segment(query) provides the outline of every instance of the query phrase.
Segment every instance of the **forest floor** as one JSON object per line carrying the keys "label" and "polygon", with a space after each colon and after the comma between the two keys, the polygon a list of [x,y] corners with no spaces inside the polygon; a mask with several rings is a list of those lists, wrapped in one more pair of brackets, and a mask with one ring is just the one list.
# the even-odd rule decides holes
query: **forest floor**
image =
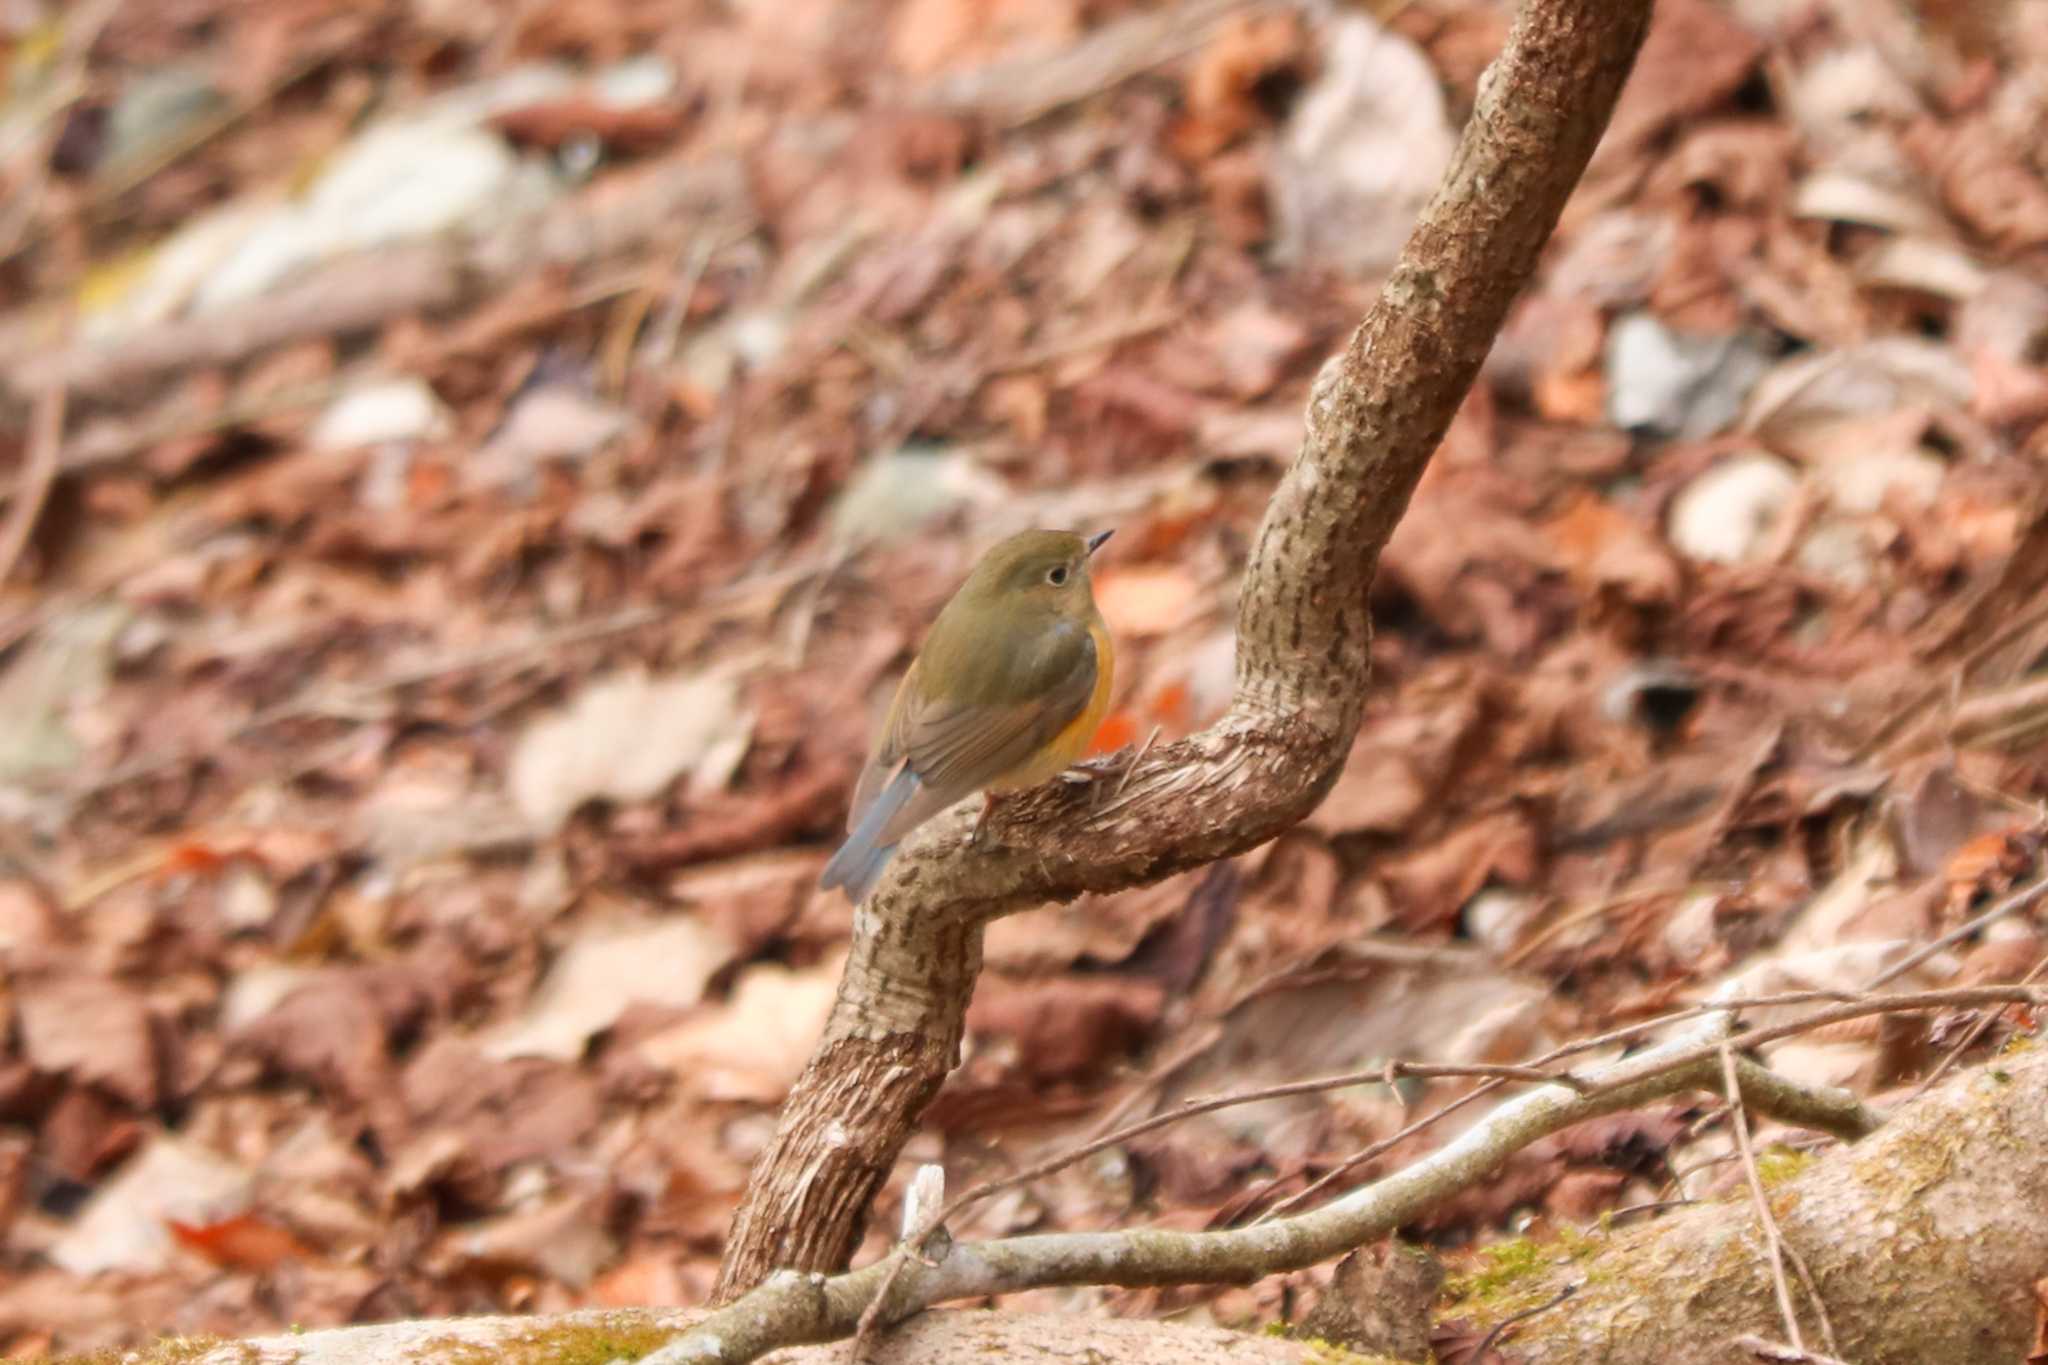
{"label": "forest floor", "polygon": [[[1234,584],[1321,360],[1346,340],[1438,175],[1511,10],[1489,0],[1350,7],[1109,0],[564,0],[486,7],[417,0],[0,4],[0,1044],[0,1351],[19,1355],[420,1315],[700,1301],[740,1188],[830,1004],[851,911],[816,888],[874,720],[925,624],[982,547],[1021,526],[1117,527],[1097,577],[1120,668],[1100,751],[1202,727],[1230,695]],[[2037,873],[2048,793],[2048,489],[2048,25],[2038,4],[1664,0],[1611,132],[1380,567],[1369,715],[1343,780],[1300,830],[1250,855],[1139,891],[1018,916],[993,928],[964,1058],[904,1159],[983,1179],[1189,1097],[1409,1060],[1498,1063],[1690,1000],[1733,970],[1773,962],[1787,984],[1849,989]],[[1466,1081],[1274,1099],[1191,1119],[976,1208],[956,1233],[1244,1221]],[[1739,1180],[1704,1100],[1618,1117],[1542,1144],[1411,1231],[1456,1252]],[[1938,1017],[1782,1043],[1774,1066],[1877,1095],[1917,1083],[1971,1021]],[[1250,1324],[1298,1317],[1323,1270],[1218,1291],[1058,1291],[1034,1301]],[[1905,984],[2013,981],[2048,961],[2048,914],[2030,906],[1914,970]],[[885,1246],[899,1178],[862,1253]]]}

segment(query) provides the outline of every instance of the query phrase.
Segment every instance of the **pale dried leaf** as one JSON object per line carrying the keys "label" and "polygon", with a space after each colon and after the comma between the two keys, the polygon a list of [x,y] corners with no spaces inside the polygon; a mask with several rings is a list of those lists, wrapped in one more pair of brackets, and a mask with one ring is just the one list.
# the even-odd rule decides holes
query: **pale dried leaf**
{"label": "pale dried leaf", "polygon": [[166,1269],[176,1252],[165,1220],[202,1224],[242,1211],[248,1200],[253,1176],[248,1171],[192,1143],[168,1136],[158,1136],[92,1196],[70,1228],[52,1245],[47,1254],[52,1262],[73,1274],[88,1275],[109,1271],[146,1272]]}
{"label": "pale dried leaf", "polygon": [[692,918],[676,918],[634,928],[594,931],[574,940],[554,963],[523,1015],[482,1039],[483,1051],[496,1058],[541,1057],[570,1060],[580,1057],[589,1040],[612,1025],[635,1002],[685,1008],[698,1003],[711,976],[729,961],[734,947],[725,936]]}
{"label": "pale dried leaf", "polygon": [[141,1111],[154,1107],[158,1096],[158,1071],[148,1012],[138,994],[116,982],[100,979],[76,978],[28,985],[18,996],[23,1053],[39,1071],[101,1086]]}
{"label": "pale dried leaf", "polygon": [[1274,206],[1279,259],[1319,259],[1361,276],[1388,268],[1450,157],[1452,138],[1436,73],[1414,44],[1355,12],[1334,18],[1320,44],[1325,63],[1322,74],[1302,96],[1276,150],[1268,189]]}
{"label": "pale dried leaf", "polygon": [[592,682],[564,709],[530,725],[517,742],[507,778],[513,800],[538,831],[554,830],[583,802],[594,799],[629,801],[651,798],[681,775],[692,774],[697,790],[718,790],[743,754],[750,723],[740,710],[738,687],[732,675],[720,673],[651,676],[633,671]]}
{"label": "pale dried leaf", "polygon": [[837,989],[840,965],[835,961],[798,972],[770,963],[751,967],[739,977],[730,1000],[721,1007],[648,1038],[637,1051],[647,1064],[674,1073],[685,1087],[709,1100],[778,1103],[796,1078],[820,1036]]}

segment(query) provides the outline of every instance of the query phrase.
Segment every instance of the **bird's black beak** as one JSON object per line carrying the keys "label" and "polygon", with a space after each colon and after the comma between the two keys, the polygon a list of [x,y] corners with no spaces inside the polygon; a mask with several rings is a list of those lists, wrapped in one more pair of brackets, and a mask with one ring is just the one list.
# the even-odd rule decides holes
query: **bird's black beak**
{"label": "bird's black beak", "polygon": [[1091,557],[1114,533],[1114,527],[1097,533],[1087,538],[1085,542],[1087,554]]}

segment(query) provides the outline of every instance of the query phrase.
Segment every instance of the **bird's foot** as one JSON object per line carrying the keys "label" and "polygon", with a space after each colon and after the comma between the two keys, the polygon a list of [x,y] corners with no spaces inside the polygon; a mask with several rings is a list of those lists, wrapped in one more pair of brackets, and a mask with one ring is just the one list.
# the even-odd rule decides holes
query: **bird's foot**
{"label": "bird's foot", "polygon": [[970,846],[979,848],[986,846],[986,825],[990,814],[1000,802],[1002,798],[997,793],[986,791],[983,794],[983,805],[970,836]]}

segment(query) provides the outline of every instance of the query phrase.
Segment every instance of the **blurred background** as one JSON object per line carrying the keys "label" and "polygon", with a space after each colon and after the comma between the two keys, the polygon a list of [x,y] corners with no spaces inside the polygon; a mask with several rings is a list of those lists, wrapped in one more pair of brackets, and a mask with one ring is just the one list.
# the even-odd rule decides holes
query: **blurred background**
{"label": "blurred background", "polygon": [[[1316,4],[1078,0],[0,0],[0,1349],[12,1356],[424,1314],[699,1300],[739,1191],[830,1005],[851,911],[815,889],[875,717],[930,617],[983,547],[1019,527],[1118,528],[1097,576],[1122,667],[1098,751],[1199,729],[1230,695],[1235,585],[1266,496],[1299,443],[1307,384],[1363,313],[1443,167],[1512,13],[1496,0]],[[945,1161],[958,1188],[1185,1097],[1408,1059],[1499,1062],[1682,1001],[1726,971],[1770,960],[1794,983],[1847,986],[2031,874],[2040,844],[2048,616],[2048,14],[2041,5],[1877,0],[1664,0],[1608,138],[1381,565],[1369,716],[1344,779],[1303,829],[1228,865],[995,925],[965,1058],[904,1161]],[[978,1208],[954,1232],[1234,1223],[1290,1194],[1458,1083],[1275,1100],[1183,1123]],[[1412,1231],[1449,1248],[1657,1200],[1708,1134],[1677,1104],[1547,1141]],[[1784,1043],[1782,1070],[1880,1093],[1955,1039],[1877,1031]],[[1295,1313],[1311,1271],[1242,1289],[1047,1292],[1040,1301],[1257,1324]],[[2018,979],[2048,950],[2034,913],[1928,962],[1906,984]]]}

